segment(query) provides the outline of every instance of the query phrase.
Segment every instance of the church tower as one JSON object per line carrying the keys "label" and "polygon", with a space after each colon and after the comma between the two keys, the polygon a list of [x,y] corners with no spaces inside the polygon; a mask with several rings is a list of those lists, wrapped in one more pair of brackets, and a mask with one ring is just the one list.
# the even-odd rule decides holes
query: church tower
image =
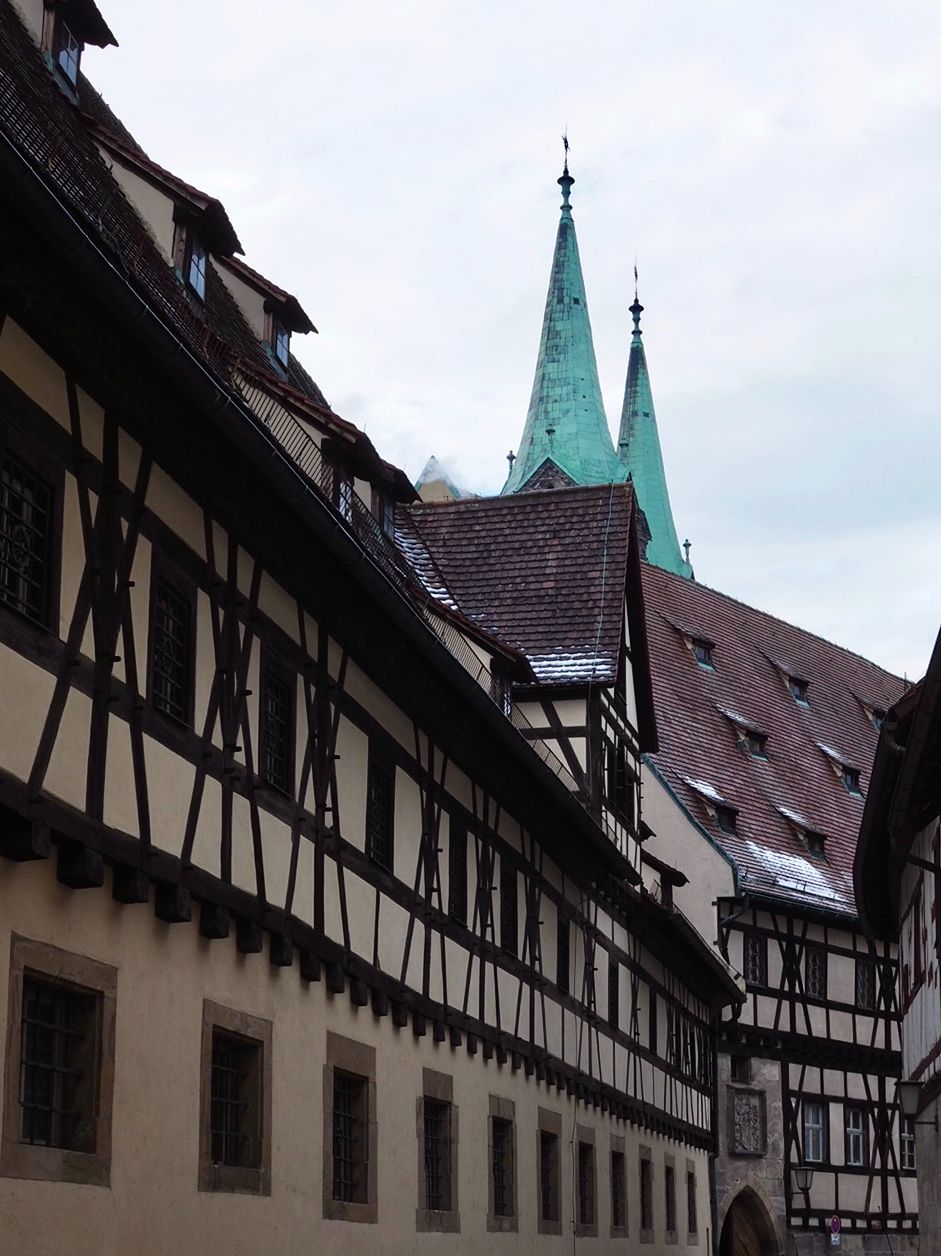
{"label": "church tower", "polygon": [[505,494],[525,490],[623,482],[628,476],[614,449],[602,399],[570,198],[573,182],[566,163],[559,181],[563,197],[531,399],[519,450],[501,493]]}
{"label": "church tower", "polygon": [[688,560],[681,553],[670,504],[639,317],[643,310],[636,291],[631,309],[633,328],[618,442],[618,456],[632,481],[638,502],[645,516],[650,534],[645,556],[648,562],[679,575],[692,578],[693,572]]}

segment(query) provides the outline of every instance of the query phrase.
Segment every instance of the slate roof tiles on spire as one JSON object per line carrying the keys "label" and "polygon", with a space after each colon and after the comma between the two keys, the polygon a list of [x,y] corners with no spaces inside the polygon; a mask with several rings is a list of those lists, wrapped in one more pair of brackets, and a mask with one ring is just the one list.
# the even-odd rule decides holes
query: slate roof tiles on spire
{"label": "slate roof tiles on spire", "polygon": [[[506,494],[526,488],[619,483],[627,478],[615,452],[603,405],[570,198],[573,180],[567,165],[558,181],[563,197],[533,387],[527,417],[518,452],[502,492]],[[543,467],[546,471],[534,480]]]}

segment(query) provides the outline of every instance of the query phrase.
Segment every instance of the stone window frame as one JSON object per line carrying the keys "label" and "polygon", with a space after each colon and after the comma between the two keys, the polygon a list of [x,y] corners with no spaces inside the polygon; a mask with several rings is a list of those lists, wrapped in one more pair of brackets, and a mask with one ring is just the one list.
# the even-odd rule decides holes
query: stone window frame
{"label": "stone window frame", "polygon": [[[686,1162],[686,1198],[687,1246],[695,1247],[699,1245],[699,1217],[700,1211],[698,1195],[698,1178],[695,1161],[687,1157]],[[694,1219],[696,1223],[696,1228],[690,1227],[690,1199],[694,1204]],[[690,1179],[692,1179],[692,1196],[690,1192]]]}
{"label": "stone window frame", "polygon": [[[766,1091],[757,1087],[733,1084],[727,1085],[728,1120],[728,1154],[739,1157],[762,1157],[767,1154],[768,1134],[766,1102]],[[761,1133],[761,1146],[754,1150],[737,1147],[735,1140],[735,1103],[737,1097],[748,1096],[757,1098],[760,1109]]]}
{"label": "stone window frame", "polygon": [[[536,1192],[537,1206],[537,1233],[541,1235],[562,1235],[562,1115],[558,1112],[540,1107],[537,1110],[536,1150],[537,1188]],[[552,1134],[556,1140],[556,1168],[555,1181],[557,1218],[548,1219],[543,1216],[542,1184],[542,1133]]]}
{"label": "stone window frame", "polygon": [[[655,1240],[654,1201],[655,1183],[654,1163],[652,1149],[648,1146],[641,1144],[638,1149],[638,1179],[639,1185],[638,1236],[640,1244],[652,1244]],[[649,1181],[648,1216],[650,1223],[649,1227],[644,1227],[644,1164],[648,1166]]]}
{"label": "stone window frame", "polygon": [[[3,1106],[3,1132],[0,1144],[0,1177],[66,1182],[110,1187],[112,1139],[117,968],[93,959],[15,933],[11,934],[7,1032]],[[21,1142],[19,1090],[24,976],[29,975],[97,996],[99,1016],[97,1058],[97,1116],[94,1153]]]}
{"label": "stone window frame", "polygon": [[[625,1137],[612,1133],[610,1137],[609,1168],[611,1183],[610,1194],[611,1212],[610,1238],[628,1238],[629,1223],[628,1196],[627,1161]],[[614,1156],[617,1152],[622,1158],[621,1196],[624,1218],[624,1225],[614,1225],[613,1204],[614,1194],[613,1183],[615,1175],[614,1162]]]}
{"label": "stone window frame", "polygon": [[[668,1245],[676,1245],[678,1241],[678,1233],[679,1229],[678,1220],[677,1191],[676,1164],[675,1155],[666,1152],[663,1157],[664,1165],[664,1242]],[[671,1203],[672,1211],[673,1229],[669,1225],[670,1219]],[[672,1181],[672,1200],[670,1187]]]}
{"label": "stone window frame", "polygon": [[[323,1219],[378,1224],[377,1158],[378,1138],[376,1068],[376,1048],[329,1031],[326,1036],[325,1062],[323,1068],[323,1156],[322,1179]],[[364,1078],[366,1082],[366,1157],[366,1202],[349,1202],[333,1199],[333,1113],[334,1075],[337,1070]]]}
{"label": "stone window frame", "polygon": [[[576,1206],[575,1237],[597,1237],[599,1232],[598,1219],[598,1169],[595,1131],[593,1127],[576,1124],[575,1135],[575,1167],[576,1179],[573,1184]],[[585,1222],[580,1219],[581,1206],[580,1193],[580,1164],[581,1146],[591,1147],[591,1221]]]}
{"label": "stone window frame", "polygon": [[[422,1094],[416,1099],[416,1131],[418,1200],[415,1223],[417,1232],[460,1233],[460,1218],[458,1189],[459,1109],[453,1100],[453,1076],[425,1067],[422,1071]],[[449,1104],[449,1148],[450,1208],[446,1210],[435,1210],[427,1208],[424,1156],[424,1108],[427,1098]]]}
{"label": "stone window frame", "polygon": [[[487,1139],[488,1208],[487,1223],[487,1232],[498,1232],[517,1233],[519,1227],[518,1204],[518,1142],[516,1120],[516,1107],[513,1101],[490,1093],[488,1106]],[[510,1185],[512,1209],[510,1215],[495,1214],[493,1170],[493,1122],[495,1118],[510,1122]]]}
{"label": "stone window frame", "polygon": [[[200,1073],[198,1187],[199,1192],[237,1193],[269,1196],[271,1191],[272,1093],[272,1048],[273,1026],[271,1021],[204,998],[202,1015]],[[213,1164],[211,1152],[212,1039],[216,1029],[257,1044],[261,1052],[261,1161],[258,1167],[250,1167]]]}

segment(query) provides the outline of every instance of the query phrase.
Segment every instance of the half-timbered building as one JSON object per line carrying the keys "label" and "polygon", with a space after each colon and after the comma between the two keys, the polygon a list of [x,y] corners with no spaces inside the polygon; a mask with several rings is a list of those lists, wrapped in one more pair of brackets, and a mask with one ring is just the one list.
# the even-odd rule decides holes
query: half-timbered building
{"label": "half-timbered building", "polygon": [[[715,1043],[721,1009],[742,998],[728,967],[664,894],[649,893],[639,792],[640,755],[657,748],[633,495],[630,487],[505,502],[501,520],[482,509],[478,545],[492,545],[486,590],[451,589],[440,549],[405,477],[333,411],[291,351],[291,336],[314,330],[296,297],[247,266],[225,207],[150,158],[81,75],[83,45],[115,42],[92,0],[0,0],[0,1077],[0,1209],[4,1249],[19,1253],[310,1252],[528,1251],[713,1250],[710,1163],[716,1146]],[[525,531],[534,566],[518,575],[527,603],[513,619],[514,575],[497,570]],[[552,643],[557,590],[547,571],[559,553],[558,590],[578,604],[559,647]],[[574,524],[595,562],[572,564],[568,530]],[[672,887],[682,874],[654,866]]]}
{"label": "half-timbered building", "polygon": [[889,711],[883,724],[855,865],[855,883],[861,918],[876,947],[891,941],[899,946],[901,1033],[903,1062],[899,1101],[907,1115],[902,1155],[908,1166],[917,1168],[921,1249],[925,1254],[941,1249],[941,1156],[939,1152],[939,1117],[941,1113],[941,935],[939,929],[941,858],[941,635],[924,680],[907,691]]}

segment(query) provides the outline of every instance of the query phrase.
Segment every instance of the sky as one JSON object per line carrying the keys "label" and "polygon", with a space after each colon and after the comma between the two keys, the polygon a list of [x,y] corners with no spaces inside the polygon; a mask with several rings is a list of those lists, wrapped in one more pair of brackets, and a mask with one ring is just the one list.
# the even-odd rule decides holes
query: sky
{"label": "sky", "polygon": [[438,455],[462,488],[498,492],[527,413],[560,200],[561,132],[570,136],[573,205],[603,395],[615,431],[624,387],[636,256],[648,361],[677,529],[703,582],[836,641],[913,680],[923,673],[941,620],[941,400],[939,386],[941,235],[941,7],[934,1],[830,0],[812,5],[664,0],[640,7],[617,0],[397,0],[289,0],[138,3],[98,0],[121,47],[87,51],[82,67],[152,158],[224,202],[252,265],[298,296],[320,331],[292,344],[338,413],[365,428],[381,453],[416,478],[429,454]]}

